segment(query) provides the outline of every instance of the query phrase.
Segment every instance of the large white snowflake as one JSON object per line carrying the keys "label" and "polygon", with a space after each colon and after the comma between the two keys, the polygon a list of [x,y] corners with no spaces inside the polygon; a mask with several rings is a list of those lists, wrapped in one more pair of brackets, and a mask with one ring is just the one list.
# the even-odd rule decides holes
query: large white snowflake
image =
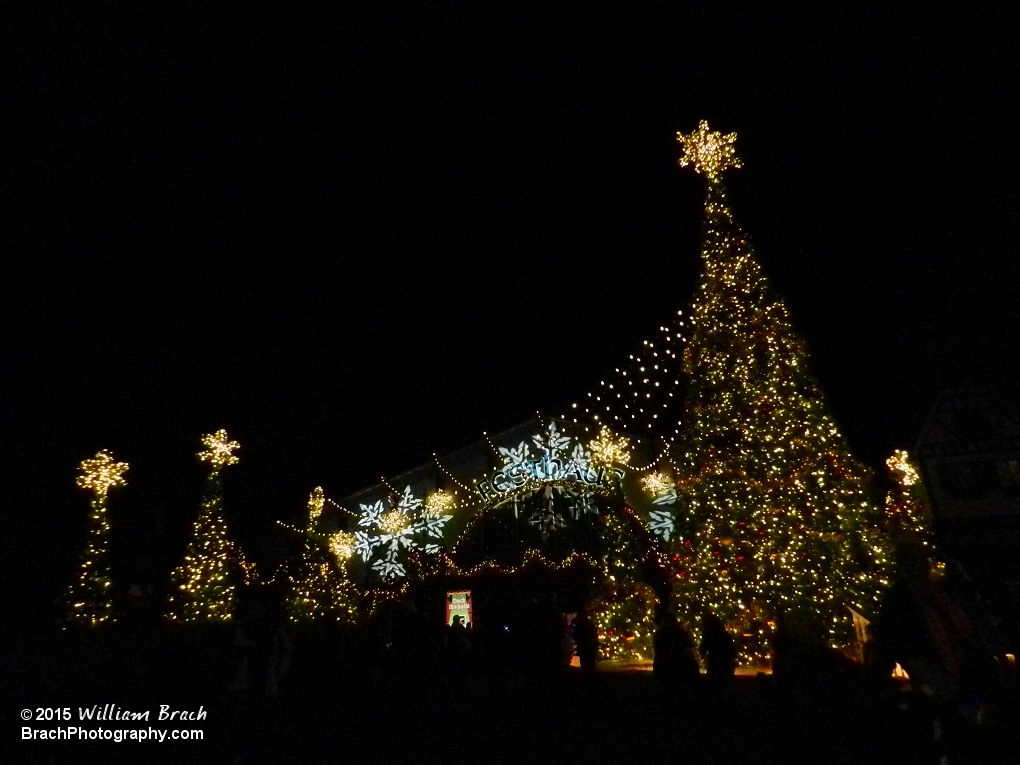
{"label": "large white snowflake", "polygon": [[508,448],[504,447],[499,447],[499,451],[504,459],[504,465],[515,465],[524,463],[530,459],[530,452],[529,447],[523,440],[516,448],[512,447]]}
{"label": "large white snowflake", "polygon": [[546,486],[543,492],[542,506],[534,512],[528,522],[538,527],[543,541],[555,530],[566,526],[566,521],[555,505],[553,486]]}
{"label": "large white snowflake", "polygon": [[670,486],[664,493],[654,499],[653,500],[653,504],[660,505],[668,505],[675,504],[678,498],[677,490],[675,486]]}
{"label": "large white snowflake", "polygon": [[533,436],[533,440],[537,447],[544,452],[551,459],[555,458],[561,452],[565,453],[571,441],[571,439],[557,429],[555,422],[550,422],[545,434]]}
{"label": "large white snowflake", "polygon": [[568,474],[575,471],[580,475],[587,471],[590,463],[591,453],[580,444],[576,444],[569,457],[565,462],[564,469],[564,473]]}
{"label": "large white snowflake", "polygon": [[366,564],[372,561],[370,567],[384,579],[402,578],[407,574],[401,557],[409,549],[417,549],[433,556],[442,548],[433,540],[442,540],[445,526],[454,516],[435,514],[427,510],[422,499],[415,496],[408,485],[388,510],[384,499],[368,504],[360,504],[361,513],[356,524],[364,530],[355,532],[354,551]]}
{"label": "large white snowflake", "polygon": [[578,520],[582,515],[596,511],[596,506],[593,500],[591,493],[583,490],[576,490],[568,486],[557,487],[557,493],[568,498],[569,504],[567,509],[573,519]]}
{"label": "large white snowflake", "polygon": [[649,530],[656,535],[661,537],[667,543],[675,531],[675,518],[671,512],[662,510],[654,510],[649,513],[650,519],[648,526]]}

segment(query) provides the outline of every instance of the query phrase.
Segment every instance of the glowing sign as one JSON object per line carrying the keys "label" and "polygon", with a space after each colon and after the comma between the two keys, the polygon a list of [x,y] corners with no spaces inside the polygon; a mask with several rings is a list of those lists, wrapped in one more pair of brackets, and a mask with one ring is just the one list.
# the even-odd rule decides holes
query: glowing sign
{"label": "glowing sign", "polygon": [[469,624],[473,624],[472,603],[470,590],[464,590],[462,591],[448,591],[446,594],[446,624],[451,625],[455,616],[459,616],[461,624],[465,625]]}
{"label": "glowing sign", "polygon": [[552,458],[547,455],[538,460],[528,460],[507,464],[497,471],[489,478],[476,484],[476,488],[483,501],[489,501],[512,492],[534,482],[543,483],[572,481],[585,484],[594,488],[601,488],[605,485],[607,476],[620,480],[624,474],[622,469],[596,465],[585,459],[566,459]]}

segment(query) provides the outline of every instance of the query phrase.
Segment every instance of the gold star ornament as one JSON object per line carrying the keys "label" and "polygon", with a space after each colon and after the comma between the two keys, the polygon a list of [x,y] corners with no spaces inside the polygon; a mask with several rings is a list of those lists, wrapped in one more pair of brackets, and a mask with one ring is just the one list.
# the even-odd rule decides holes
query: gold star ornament
{"label": "gold star ornament", "polygon": [[629,447],[629,440],[623,437],[618,437],[608,428],[603,426],[598,437],[589,443],[588,447],[594,461],[607,465],[618,464],[627,464],[630,458]]}
{"label": "gold star ornament", "polygon": [[678,162],[681,167],[693,166],[696,172],[704,175],[712,182],[717,181],[723,171],[729,168],[740,168],[742,164],[735,154],[734,144],[736,139],[736,133],[723,134],[709,129],[707,121],[702,120],[699,124],[698,129],[689,134],[677,133],[677,140],[681,143],[684,153]]}
{"label": "gold star ornament", "polygon": [[430,516],[434,517],[438,517],[453,510],[456,504],[455,498],[450,494],[443,490],[438,490],[432,494],[425,500],[425,513]]}
{"label": "gold star ornament", "polygon": [[215,472],[225,466],[238,463],[239,459],[231,453],[241,446],[238,442],[230,441],[225,429],[220,429],[214,434],[207,434],[202,437],[202,442],[207,449],[198,453],[198,459],[212,463]]}
{"label": "gold star ornament", "polygon": [[100,496],[105,496],[110,487],[127,484],[122,475],[129,467],[128,463],[114,461],[111,453],[107,450],[100,450],[95,457],[82,461],[80,465],[80,473],[77,478],[77,486],[91,490]]}
{"label": "gold star ornament", "polygon": [[330,538],[330,549],[339,560],[347,560],[353,556],[356,538],[354,534],[340,531],[333,534]]}

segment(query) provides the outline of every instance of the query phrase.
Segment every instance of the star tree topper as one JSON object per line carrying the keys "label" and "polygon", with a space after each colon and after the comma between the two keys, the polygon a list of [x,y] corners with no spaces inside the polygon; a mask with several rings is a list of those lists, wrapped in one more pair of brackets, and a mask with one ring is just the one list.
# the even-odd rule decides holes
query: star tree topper
{"label": "star tree topper", "polygon": [[219,471],[222,467],[238,463],[239,459],[231,453],[241,446],[238,442],[230,441],[225,429],[220,429],[214,434],[207,434],[202,437],[202,443],[206,446],[206,450],[198,453],[198,459],[212,463],[214,473]]}
{"label": "star tree topper", "polygon": [[740,168],[742,164],[735,154],[734,143],[736,139],[736,133],[723,134],[709,129],[707,121],[702,120],[699,124],[698,129],[689,134],[677,133],[677,139],[682,145],[684,152],[678,163],[682,168],[692,164],[696,172],[704,175],[712,182],[717,181],[723,171],[729,168]]}
{"label": "star tree topper", "polygon": [[107,450],[100,450],[95,457],[82,461],[80,465],[80,473],[77,478],[77,485],[82,488],[92,490],[99,496],[105,496],[110,487],[127,484],[122,475],[129,467],[128,463],[114,461],[111,453]]}

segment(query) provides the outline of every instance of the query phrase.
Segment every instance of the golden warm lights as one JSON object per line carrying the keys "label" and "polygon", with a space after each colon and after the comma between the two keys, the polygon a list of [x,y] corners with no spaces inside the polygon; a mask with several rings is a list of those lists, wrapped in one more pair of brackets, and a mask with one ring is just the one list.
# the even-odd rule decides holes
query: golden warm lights
{"label": "golden warm lights", "polygon": [[910,462],[909,454],[904,450],[895,450],[893,454],[886,461],[886,465],[900,483],[904,486],[912,486],[920,480],[918,473]]}
{"label": "golden warm lights", "polygon": [[226,466],[237,464],[240,459],[231,453],[240,447],[240,443],[229,440],[226,429],[220,429],[215,433],[202,436],[202,442],[207,449],[198,453],[199,459],[211,463],[215,472]]}
{"label": "golden warm lights", "polygon": [[330,549],[337,558],[342,561],[346,561],[352,557],[354,553],[355,534],[341,531],[335,533],[330,536],[329,545]]}
{"label": "golden warm lights", "polygon": [[[675,474],[684,476],[679,498],[687,529],[677,552],[684,571],[677,588],[678,603],[710,610],[732,627],[754,636],[759,621],[781,612],[801,626],[805,640],[824,640],[830,646],[845,644],[853,635],[848,607],[862,614],[873,614],[889,581],[891,560],[889,542],[873,520],[878,516],[868,490],[868,471],[854,457],[830,415],[818,384],[808,371],[806,346],[794,329],[787,308],[770,283],[725,198],[721,174],[727,168],[741,166],[734,153],[735,134],[712,133],[704,121],[692,134],[677,134],[684,150],[681,166],[691,165],[709,179],[702,250],[702,267],[691,310],[692,327],[683,354],[689,385],[679,445],[671,454]],[[767,656],[767,646],[747,644],[742,650],[744,662],[757,662]]]}
{"label": "golden warm lights", "polygon": [[665,493],[672,485],[671,480],[661,472],[653,472],[642,478],[642,485],[646,491],[654,495],[659,495]]}
{"label": "golden warm lights", "polygon": [[736,133],[723,134],[709,129],[707,121],[702,120],[699,124],[698,129],[689,134],[677,133],[677,139],[685,152],[679,161],[681,168],[692,164],[695,171],[706,176],[711,181],[718,180],[722,172],[729,168],[740,168],[742,164],[735,154],[734,143],[736,139]]}
{"label": "golden warm lights", "polygon": [[409,525],[410,521],[409,517],[404,513],[399,510],[393,510],[381,516],[379,527],[385,534],[393,535],[397,535]]}
{"label": "golden warm lights", "polygon": [[427,497],[425,501],[425,514],[435,517],[447,514],[453,510],[456,505],[456,501],[454,496],[444,490],[438,490]]}
{"label": "golden warm lights", "polygon": [[594,461],[607,465],[617,464],[622,465],[628,464],[630,460],[630,448],[629,439],[622,437],[618,437],[607,427],[603,426],[598,437],[589,443],[588,447]]}
{"label": "golden warm lights", "polygon": [[226,520],[223,514],[223,486],[219,471],[224,466],[236,464],[239,459],[231,453],[240,446],[237,442],[230,441],[225,430],[221,429],[214,434],[203,435],[202,442],[207,449],[198,453],[199,459],[210,463],[214,467],[206,480],[205,495],[188,544],[183,561],[172,573],[173,586],[169,615],[173,619],[183,621],[211,620],[228,621],[233,617],[237,599],[237,586],[252,580],[252,570],[242,553],[229,538]]}
{"label": "golden warm lights", "polygon": [[325,497],[323,487],[317,486],[310,494],[308,502],[308,508],[310,521],[313,521],[321,515],[325,504]]}
{"label": "golden warm lights", "polygon": [[113,601],[113,587],[107,553],[107,541],[110,529],[106,514],[107,495],[110,487],[127,484],[122,475],[129,467],[127,463],[115,462],[109,450],[102,450],[93,458],[87,459],[80,463],[77,485],[93,492],[86,548],[77,576],[73,581],[67,593],[68,611],[64,627],[73,624],[94,626],[106,622],[113,622],[116,616]]}
{"label": "golden warm lights", "polygon": [[127,484],[122,475],[129,467],[128,463],[114,461],[111,453],[107,450],[100,450],[95,457],[82,461],[80,465],[80,473],[77,478],[77,486],[94,491],[98,496],[105,496],[111,487]]}

